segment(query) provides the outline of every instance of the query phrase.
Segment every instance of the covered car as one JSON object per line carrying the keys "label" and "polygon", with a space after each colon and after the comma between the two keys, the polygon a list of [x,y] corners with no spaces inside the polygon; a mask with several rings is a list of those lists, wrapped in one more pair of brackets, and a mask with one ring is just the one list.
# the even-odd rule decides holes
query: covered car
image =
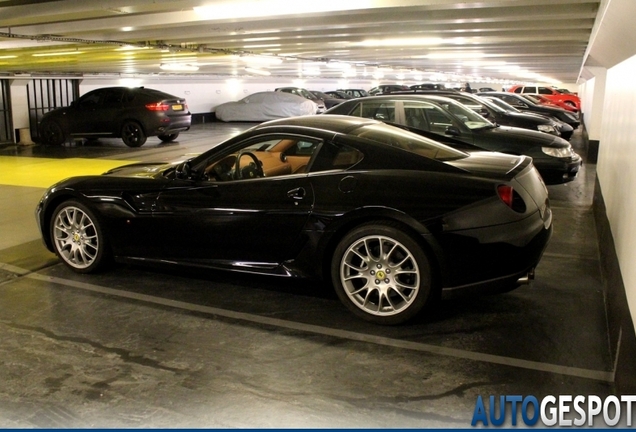
{"label": "covered car", "polygon": [[225,103],[215,107],[215,114],[217,119],[225,122],[240,121],[264,121],[295,116],[312,115],[317,113],[317,105],[312,101],[302,97],[290,93],[271,91],[253,93],[238,101]]}

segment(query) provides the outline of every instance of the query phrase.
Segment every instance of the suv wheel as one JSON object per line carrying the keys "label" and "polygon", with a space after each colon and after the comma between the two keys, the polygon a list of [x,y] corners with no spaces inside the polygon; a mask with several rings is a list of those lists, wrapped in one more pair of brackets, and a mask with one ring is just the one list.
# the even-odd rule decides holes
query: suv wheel
{"label": "suv wheel", "polygon": [[145,143],[147,138],[141,127],[137,122],[131,121],[126,121],[122,127],[121,134],[122,139],[125,144],[130,147],[140,147]]}

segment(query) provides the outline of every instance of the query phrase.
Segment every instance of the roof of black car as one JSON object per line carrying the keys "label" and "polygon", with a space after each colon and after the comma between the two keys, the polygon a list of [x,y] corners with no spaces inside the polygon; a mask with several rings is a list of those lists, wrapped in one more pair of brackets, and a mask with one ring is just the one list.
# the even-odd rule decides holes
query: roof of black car
{"label": "roof of black car", "polygon": [[346,134],[350,131],[364,125],[371,124],[377,124],[382,122],[371,119],[352,116],[336,115],[314,115],[312,116],[305,116],[293,117],[269,121],[256,126],[254,129],[259,129],[274,126],[297,126],[315,128]]}

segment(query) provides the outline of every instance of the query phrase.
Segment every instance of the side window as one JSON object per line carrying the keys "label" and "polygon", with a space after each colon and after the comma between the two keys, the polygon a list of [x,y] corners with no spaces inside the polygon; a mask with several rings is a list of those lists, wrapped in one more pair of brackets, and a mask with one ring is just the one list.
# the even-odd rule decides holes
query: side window
{"label": "side window", "polygon": [[505,95],[501,97],[502,100],[508,103],[513,106],[521,106],[521,104],[519,100],[517,98],[513,97],[505,96]]}
{"label": "side window", "polygon": [[359,162],[363,158],[363,154],[356,149],[346,145],[335,144],[331,142],[324,142],[318,151],[310,168],[310,172],[315,173],[313,172],[327,171],[336,169],[345,170],[352,167]]}
{"label": "side window", "polygon": [[89,109],[97,107],[100,103],[101,96],[104,92],[98,91],[97,92],[93,92],[86,95],[82,97],[79,101],[79,106],[83,109]]}
{"label": "side window", "polygon": [[104,97],[103,104],[106,105],[117,105],[121,104],[122,99],[123,95],[123,91],[121,90],[111,90],[107,92],[106,92]]}
{"label": "side window", "polygon": [[320,141],[316,140],[310,140],[297,136],[270,135],[270,136],[249,140],[242,143],[223,156],[208,160],[203,170],[210,181],[225,181],[251,179],[263,177],[273,177],[306,172],[311,158]]}
{"label": "side window", "polygon": [[528,86],[523,88],[523,93],[537,93],[537,89],[536,86]]}
{"label": "side window", "polygon": [[360,111],[359,116],[361,117],[374,119],[382,121],[395,121],[395,102],[389,101],[385,102],[364,102],[360,104]]}
{"label": "side window", "polygon": [[538,89],[538,93],[541,94],[550,95],[554,93],[548,88],[544,87],[543,87],[539,87]]}
{"label": "side window", "polygon": [[514,93],[521,93],[523,89],[522,87],[518,87],[514,89]]}

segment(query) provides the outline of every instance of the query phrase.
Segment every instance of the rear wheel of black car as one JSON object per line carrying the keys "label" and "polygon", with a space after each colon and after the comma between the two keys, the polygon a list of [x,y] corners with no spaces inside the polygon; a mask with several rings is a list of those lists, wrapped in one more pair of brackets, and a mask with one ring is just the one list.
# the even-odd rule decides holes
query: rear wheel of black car
{"label": "rear wheel of black car", "polygon": [[175,140],[176,140],[179,135],[179,131],[175,133],[162,135],[158,135],[158,137],[161,141],[165,143],[174,141]]}
{"label": "rear wheel of black car", "polygon": [[50,234],[55,253],[69,267],[78,273],[91,273],[104,266],[110,258],[107,243],[97,217],[84,205],[72,199],[61,204],[55,209],[50,225]]}
{"label": "rear wheel of black car", "polygon": [[121,132],[122,139],[127,146],[132,147],[139,147],[143,145],[146,141],[147,137],[141,127],[137,122],[133,121],[128,121],[123,124]]}
{"label": "rear wheel of black car", "polygon": [[354,314],[366,320],[377,324],[394,325],[403,323],[417,316],[433,298],[432,276],[431,265],[426,254],[418,243],[397,227],[382,223],[369,223],[356,228],[345,235],[335,250],[331,267],[332,280],[339,298]]}
{"label": "rear wheel of black car", "polygon": [[66,136],[61,126],[56,122],[52,120],[46,120],[41,124],[39,133],[42,141],[45,145],[60,145],[65,142]]}

